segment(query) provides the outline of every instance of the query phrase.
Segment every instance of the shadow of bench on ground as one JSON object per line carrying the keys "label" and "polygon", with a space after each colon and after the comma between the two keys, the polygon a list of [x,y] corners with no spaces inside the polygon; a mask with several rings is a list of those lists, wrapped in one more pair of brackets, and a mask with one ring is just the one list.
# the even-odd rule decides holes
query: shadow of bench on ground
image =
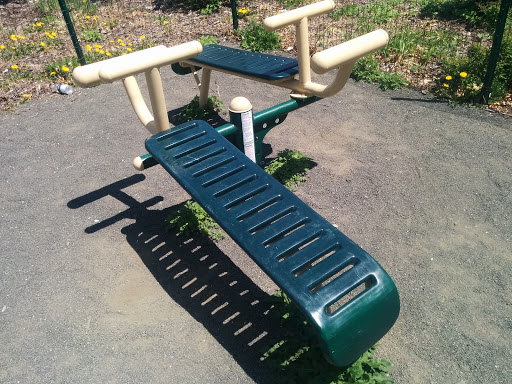
{"label": "shadow of bench on ground", "polygon": [[[304,349],[305,345],[315,343],[313,333],[294,334],[292,330],[298,326],[283,321],[282,314],[290,310],[285,308],[282,300],[271,297],[250,280],[210,239],[185,236],[166,229],[164,222],[171,212],[183,204],[160,210],[147,209],[164,199],[160,195],[140,203],[122,189],[144,181],[145,175],[136,174],[69,201],[68,208],[77,209],[107,196],[113,197],[127,205],[126,210],[84,229],[85,233],[95,233],[123,219],[131,219],[136,221],[121,230],[130,245],[137,253],[145,265],[168,295],[206,328],[209,333],[227,350],[250,377],[257,383],[286,382],[288,373],[296,382],[297,368],[306,374],[302,377],[305,384],[315,379],[307,374],[309,368],[298,360],[294,371],[275,364],[271,367],[264,357],[264,353],[278,355],[283,353],[283,348],[275,347],[287,343],[291,348],[291,356],[297,351],[307,356],[309,347]],[[335,379],[340,370],[321,359],[326,367],[318,367],[318,361],[314,368],[332,376],[327,382]],[[295,321],[302,329],[304,320],[300,313],[294,313]],[[289,347],[278,359],[287,358],[290,353]],[[310,354],[321,354],[319,348],[311,348]]]}

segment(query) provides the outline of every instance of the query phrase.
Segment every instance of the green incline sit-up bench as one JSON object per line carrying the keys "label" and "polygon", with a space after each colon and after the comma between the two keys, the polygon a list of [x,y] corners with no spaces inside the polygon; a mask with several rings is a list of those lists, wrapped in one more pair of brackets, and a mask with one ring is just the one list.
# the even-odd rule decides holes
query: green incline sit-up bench
{"label": "green incline sit-up bench", "polygon": [[[149,154],[135,160],[136,168],[141,170],[157,164],[162,165],[298,306],[314,327],[327,360],[336,365],[345,366],[350,364],[388,332],[398,317],[400,304],[397,290],[391,278],[373,258],[255,164],[256,157],[246,157],[248,141],[254,143],[254,135],[262,136],[285,119],[288,112],[307,105],[323,97],[332,96],[343,87],[356,60],[387,44],[387,33],[379,30],[318,53],[310,59],[303,48],[307,47],[307,18],[328,12],[334,8],[333,0],[327,0],[265,19],[264,25],[268,30],[292,24],[297,26],[299,60],[288,59],[270,55],[257,54],[220,46],[202,47],[198,42],[192,42],[169,48],[161,46],[78,68],[72,74],[78,86],[87,87],[122,79],[131,102],[140,120],[149,131],[155,134],[145,142]],[[293,99],[253,115],[248,99],[235,98],[230,106],[231,123],[215,129],[203,121],[192,121],[170,129],[159,68],[171,64],[180,72],[194,72],[203,102],[207,99],[211,70],[217,70],[290,89]],[[145,72],[153,113],[148,110],[134,76]],[[333,69],[338,71],[334,81],[326,86],[312,82],[310,69],[321,74]],[[198,66],[203,70],[201,81],[197,75]]]}

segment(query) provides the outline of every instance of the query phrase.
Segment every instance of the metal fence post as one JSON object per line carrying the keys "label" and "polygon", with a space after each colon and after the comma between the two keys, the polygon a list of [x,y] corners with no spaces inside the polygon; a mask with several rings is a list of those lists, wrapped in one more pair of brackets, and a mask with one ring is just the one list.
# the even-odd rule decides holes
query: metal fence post
{"label": "metal fence post", "polygon": [[87,65],[82,51],[71,19],[69,13],[65,0],[58,0],[64,18],[76,53],[80,64],[83,65]]}
{"label": "metal fence post", "polygon": [[481,94],[480,102],[487,104],[491,96],[493,79],[500,52],[502,40],[508,13],[512,0],[502,0],[501,3],[497,19],[495,32],[491,49],[488,66]]}
{"label": "metal fence post", "polygon": [[237,9],[236,0],[231,0],[231,4],[233,23],[233,29],[236,30],[238,29],[238,16]]}

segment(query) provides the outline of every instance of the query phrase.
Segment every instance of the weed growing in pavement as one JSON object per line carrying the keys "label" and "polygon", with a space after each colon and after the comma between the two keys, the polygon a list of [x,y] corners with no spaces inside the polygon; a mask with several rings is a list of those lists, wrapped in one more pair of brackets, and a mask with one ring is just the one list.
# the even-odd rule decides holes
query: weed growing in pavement
{"label": "weed growing in pavement", "polygon": [[394,380],[388,374],[391,369],[391,365],[387,360],[374,358],[376,346],[372,347],[350,366],[345,368],[336,367],[326,362],[316,338],[313,328],[309,325],[300,311],[282,291],[279,291],[268,299],[272,307],[271,312],[276,320],[280,323],[283,334],[282,340],[266,348],[263,352],[262,358],[274,374],[288,383],[347,384],[351,383],[364,384],[392,384]]}
{"label": "weed growing in pavement", "polygon": [[179,123],[184,123],[193,120],[205,120],[213,114],[219,112],[223,108],[224,104],[220,99],[215,96],[209,96],[207,103],[202,107],[199,106],[199,96],[195,96],[193,100],[186,105],[180,112],[177,119]]}
{"label": "weed growing in pavement", "polygon": [[298,186],[306,180],[306,174],[315,163],[310,158],[297,151],[286,149],[279,152],[276,158],[269,163],[264,169],[269,174],[292,191],[295,191]]}
{"label": "weed growing in pavement", "polygon": [[215,241],[221,241],[225,236],[225,234],[207,212],[197,203],[191,200],[189,200],[178,210],[170,214],[166,220],[166,225],[170,228],[174,229],[185,235],[191,235],[198,234],[209,237]]}
{"label": "weed growing in pavement", "polygon": [[244,49],[259,52],[268,51],[281,48],[279,33],[272,31],[266,31],[259,21],[253,18],[245,28],[238,30],[238,34],[241,38],[240,46]]}

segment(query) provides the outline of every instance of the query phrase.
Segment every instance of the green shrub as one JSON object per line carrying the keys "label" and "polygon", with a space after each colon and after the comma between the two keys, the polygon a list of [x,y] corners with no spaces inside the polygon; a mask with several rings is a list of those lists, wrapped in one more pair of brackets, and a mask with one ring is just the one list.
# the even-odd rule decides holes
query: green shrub
{"label": "green shrub", "polygon": [[424,17],[430,17],[448,20],[459,20],[464,22],[469,26],[473,28],[482,28],[491,31],[494,29],[497,15],[499,11],[500,1],[488,0],[427,0],[421,9],[420,15]]}
{"label": "green shrub", "polygon": [[[435,89],[436,94],[456,102],[477,102],[479,98],[481,89],[486,75],[490,52],[489,49],[479,44],[473,44],[468,51],[467,56],[461,56],[443,63],[443,76],[439,79]],[[497,64],[494,77],[490,102],[500,101],[507,93],[512,91],[512,60],[512,36],[503,40],[498,63]]]}
{"label": "green shrub", "polygon": [[238,33],[241,38],[241,42],[240,44],[243,49],[259,52],[267,51],[281,48],[280,41],[280,36],[274,31],[266,31],[262,25],[255,19],[251,19],[248,25],[244,29],[240,29]]}
{"label": "green shrub", "polygon": [[200,10],[200,13],[204,15],[209,14],[211,14],[218,11],[223,2],[223,0],[210,0],[206,5],[205,7]]}

